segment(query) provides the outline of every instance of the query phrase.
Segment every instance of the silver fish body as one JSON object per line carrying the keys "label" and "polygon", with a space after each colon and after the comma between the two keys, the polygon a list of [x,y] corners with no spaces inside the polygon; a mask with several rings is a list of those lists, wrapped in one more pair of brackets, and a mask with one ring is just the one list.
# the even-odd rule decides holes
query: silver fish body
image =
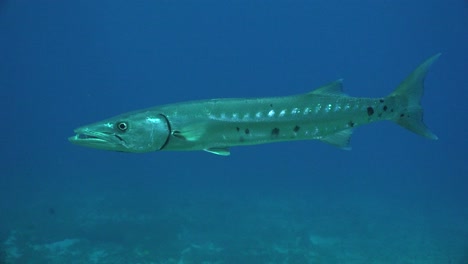
{"label": "silver fish body", "polygon": [[422,121],[422,109],[419,103],[423,92],[424,78],[430,66],[441,54],[437,54],[424,62],[398,86],[396,90],[388,96],[380,98],[358,98],[345,95],[342,90],[342,80],[336,81],[306,94],[281,97],[242,99],[217,99],[178,103],[145,109],[124,114],[76,129],[76,135],[68,139],[73,143],[89,147],[124,152],[146,152],[162,150],[203,150],[220,155],[229,155],[231,146],[262,144],[283,141],[317,139],[349,150],[349,142],[352,132],[356,127],[376,121],[391,120],[416,133],[431,139],[438,139],[427,128]]}

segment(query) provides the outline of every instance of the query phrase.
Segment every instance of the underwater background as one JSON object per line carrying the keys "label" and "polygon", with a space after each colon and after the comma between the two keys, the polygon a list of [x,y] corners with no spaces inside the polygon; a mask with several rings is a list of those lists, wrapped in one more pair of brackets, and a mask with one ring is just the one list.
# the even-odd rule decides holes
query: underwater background
{"label": "underwater background", "polygon": [[[0,174],[0,263],[101,263],[180,264],[203,263],[468,263],[468,96],[466,80],[468,75],[468,2],[460,0],[436,1],[336,1],[136,1],[108,0],[94,1],[0,0],[0,60],[1,118],[2,124]],[[423,102],[425,123],[439,137],[438,141],[427,140],[390,122],[376,123],[357,128],[351,140],[352,151],[344,151],[318,141],[301,141],[232,148],[229,158],[202,152],[159,152],[143,154],[126,154],[85,148],[70,144],[67,139],[76,127],[129,111],[164,104],[207,98],[281,96],[306,92],[343,77],[345,93],[359,97],[378,97],[388,95],[420,62],[439,52],[443,54],[427,74]]]}

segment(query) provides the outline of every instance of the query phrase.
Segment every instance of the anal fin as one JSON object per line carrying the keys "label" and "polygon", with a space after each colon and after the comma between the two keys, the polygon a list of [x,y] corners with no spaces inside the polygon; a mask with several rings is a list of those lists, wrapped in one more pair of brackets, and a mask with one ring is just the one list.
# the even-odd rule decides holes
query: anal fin
{"label": "anal fin", "polygon": [[326,136],[320,139],[321,141],[335,146],[341,148],[345,150],[351,150],[350,144],[350,140],[353,130],[354,129],[346,129],[336,133]]}

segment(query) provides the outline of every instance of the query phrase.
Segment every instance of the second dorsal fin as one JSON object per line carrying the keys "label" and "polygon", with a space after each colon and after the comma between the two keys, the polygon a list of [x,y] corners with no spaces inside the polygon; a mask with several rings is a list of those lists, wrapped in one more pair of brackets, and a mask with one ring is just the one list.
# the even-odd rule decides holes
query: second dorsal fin
{"label": "second dorsal fin", "polygon": [[313,95],[326,95],[343,96],[347,96],[343,91],[343,79],[338,79],[338,80],[318,88],[308,93],[308,94]]}

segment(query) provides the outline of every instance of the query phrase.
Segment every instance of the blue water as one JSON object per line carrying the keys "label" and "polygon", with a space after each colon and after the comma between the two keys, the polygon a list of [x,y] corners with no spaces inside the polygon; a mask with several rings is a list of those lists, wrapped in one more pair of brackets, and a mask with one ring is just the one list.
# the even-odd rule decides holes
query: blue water
{"label": "blue water", "polygon": [[[468,3],[464,1],[133,1],[112,0],[54,1],[2,0],[0,4],[0,68],[1,110],[0,215],[0,263],[178,263],[468,263],[468,144],[467,135]],[[232,148],[231,157],[222,157],[203,152],[166,152],[142,154],[124,154],[84,148],[69,143],[67,139],[76,127],[128,111],[156,105],[206,98],[279,96],[306,92],[339,78],[344,78],[345,91],[352,96],[375,97],[387,95],[423,60],[440,51],[443,55],[431,69],[425,81],[425,93],[423,101],[425,123],[440,137],[438,141],[427,140],[386,121],[357,128],[351,142],[353,151],[344,151],[318,141],[291,142]]]}

